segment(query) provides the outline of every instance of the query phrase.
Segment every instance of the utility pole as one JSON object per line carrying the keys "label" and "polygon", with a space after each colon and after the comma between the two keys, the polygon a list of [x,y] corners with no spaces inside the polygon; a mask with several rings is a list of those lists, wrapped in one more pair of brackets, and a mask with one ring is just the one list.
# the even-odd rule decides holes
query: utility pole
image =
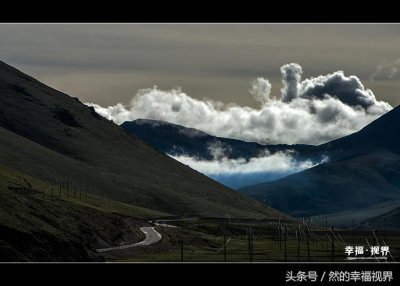
{"label": "utility pole", "polygon": [[311,260],[310,253],[309,238],[309,233],[307,228],[306,230],[306,234],[307,248],[308,258],[308,262],[312,261]]}
{"label": "utility pole", "polygon": [[386,219],[384,216],[383,230],[383,234],[385,243],[386,243]]}
{"label": "utility pole", "polygon": [[181,262],[185,261],[184,260],[183,251],[184,251],[184,247],[183,236],[181,236],[180,244],[181,256]]}
{"label": "utility pole", "polygon": [[298,231],[296,229],[296,235],[297,245],[297,249],[298,263],[300,260],[300,243]]}
{"label": "utility pole", "polygon": [[251,248],[250,255],[251,253],[250,262],[253,262],[253,251],[254,247],[253,249],[254,239],[254,235],[251,231],[250,238],[250,242]]}
{"label": "utility pole", "polygon": [[248,248],[249,262],[251,262],[251,258],[250,247],[251,247],[250,244],[250,237],[249,226],[247,229],[247,236],[248,244]]}
{"label": "utility pole", "polygon": [[301,226],[299,223],[298,228],[299,242],[301,239]]}
{"label": "utility pole", "polygon": [[248,244],[249,258],[249,262],[253,262],[253,235],[249,227],[248,228]]}
{"label": "utility pole", "polygon": [[279,219],[278,231],[279,233],[279,248],[281,251],[282,246],[281,243],[281,224]]}
{"label": "utility pole", "polygon": [[335,251],[334,242],[334,236],[333,227],[331,227],[331,248],[332,254],[331,252],[332,263],[334,260],[334,255]]}
{"label": "utility pole", "polygon": [[226,264],[227,260],[227,243],[226,234],[224,234],[224,261]]}
{"label": "utility pole", "polygon": [[329,246],[328,235],[328,225],[327,218],[325,218],[325,233],[327,237],[327,242],[326,247],[327,251],[329,248],[328,244]]}
{"label": "utility pole", "polygon": [[353,222],[352,237],[352,241],[354,247],[355,244],[355,220],[353,216]]}
{"label": "utility pole", "polygon": [[285,238],[285,242],[284,245],[285,249],[284,260],[286,263],[287,259],[287,226],[285,223],[285,229],[284,227],[285,235],[284,233]]}

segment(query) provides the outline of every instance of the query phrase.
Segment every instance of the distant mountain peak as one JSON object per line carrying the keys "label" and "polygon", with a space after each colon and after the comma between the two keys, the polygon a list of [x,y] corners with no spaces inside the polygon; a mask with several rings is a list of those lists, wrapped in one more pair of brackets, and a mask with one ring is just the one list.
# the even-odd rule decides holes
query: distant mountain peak
{"label": "distant mountain peak", "polygon": [[[175,124],[165,121],[161,120],[145,119],[137,119],[133,121],[131,121],[132,124],[143,125],[147,125],[154,128],[162,126],[168,126],[176,130],[180,133],[192,138],[199,137],[207,136],[211,135],[207,133],[194,128],[188,128],[181,125]],[[127,124],[130,122],[125,122],[123,124]]]}
{"label": "distant mountain peak", "polygon": [[150,125],[156,127],[162,125],[174,125],[170,123],[165,121],[160,120],[146,119],[144,119],[140,118],[130,122],[134,122],[135,124],[142,125]]}
{"label": "distant mountain peak", "polygon": [[325,150],[329,152],[333,151],[332,156],[339,159],[344,157],[360,155],[375,151],[389,151],[400,155],[400,106],[398,106],[393,109],[366,126],[359,131],[349,135],[318,146],[317,149],[321,150]]}
{"label": "distant mountain peak", "polygon": [[133,134],[157,149],[167,154],[175,156],[188,156],[194,158],[206,160],[211,160],[215,159],[212,150],[216,147],[223,148],[230,151],[223,154],[232,159],[244,158],[248,160],[252,158],[258,157],[267,150],[271,153],[282,151],[294,150],[300,154],[312,147],[308,145],[264,145],[253,142],[248,142],[235,139],[214,136],[194,128],[188,128],[184,126],[175,124],[160,120],[142,119],[124,122],[121,126],[129,133]]}

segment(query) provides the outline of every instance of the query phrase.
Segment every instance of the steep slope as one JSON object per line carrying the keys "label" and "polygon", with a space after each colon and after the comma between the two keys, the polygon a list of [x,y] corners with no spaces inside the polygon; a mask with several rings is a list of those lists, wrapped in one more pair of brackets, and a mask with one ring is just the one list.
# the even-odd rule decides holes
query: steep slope
{"label": "steep slope", "polygon": [[340,227],[346,227],[353,228],[353,218],[355,228],[372,228],[371,220],[375,222],[375,229],[381,229],[386,227],[387,230],[389,226],[393,230],[398,230],[400,226],[400,220],[396,219],[396,210],[400,210],[400,199],[396,200],[389,200],[382,203],[378,203],[374,205],[354,210],[355,209],[320,216],[312,217],[313,222],[322,225],[327,221],[332,225]]}
{"label": "steep slope", "polygon": [[271,153],[275,153],[281,151],[294,150],[301,154],[306,152],[315,146],[307,145],[287,145],[283,144],[277,145],[262,145],[257,143],[213,136],[199,130],[178,125],[163,121],[144,119],[139,119],[129,122],[124,122],[120,126],[130,133],[141,139],[150,145],[167,154],[178,156],[183,155],[204,160],[212,160],[216,155],[215,150],[223,150],[226,157],[232,159],[244,158],[248,160],[251,158],[260,156],[266,150]]}
{"label": "steep slope", "polygon": [[126,134],[122,128],[98,115],[93,109],[84,105],[76,98],[72,98],[41,83],[4,63],[0,62],[0,160],[3,165],[48,182],[59,180],[67,180],[76,185],[88,187],[90,192],[128,203],[174,214],[193,214],[213,216],[253,216],[258,215],[259,204],[213,181],[201,174],[159,152],[133,136]]}
{"label": "steep slope", "polygon": [[74,196],[66,197],[67,191],[65,187],[61,189],[61,194],[57,186],[56,192],[52,192],[48,188],[46,194],[41,193],[46,189],[47,183],[11,169],[0,166],[0,261],[104,261],[104,258],[93,249],[118,245],[122,242],[134,242],[142,240],[142,235],[136,227],[146,225],[148,217],[163,215],[145,210],[85,194],[81,196]]}
{"label": "steep slope", "polygon": [[240,190],[241,192],[258,199],[263,192],[271,206],[295,216],[312,216],[346,211],[355,212],[387,201],[400,199],[400,122],[400,108],[398,107],[391,111],[356,133],[319,146],[309,152],[323,152],[329,155],[331,161],[271,183],[265,183],[247,187]]}
{"label": "steep slope", "polygon": [[382,116],[368,125],[358,132],[346,136],[321,145],[309,150],[309,152],[325,152],[330,154],[331,160],[344,160],[350,157],[353,157],[372,152],[388,152],[396,154],[400,154],[400,106],[398,106]]}
{"label": "steep slope", "polygon": [[398,231],[400,227],[400,207],[398,207],[386,213],[361,222],[358,226],[358,228],[364,228],[382,230],[394,230]]}

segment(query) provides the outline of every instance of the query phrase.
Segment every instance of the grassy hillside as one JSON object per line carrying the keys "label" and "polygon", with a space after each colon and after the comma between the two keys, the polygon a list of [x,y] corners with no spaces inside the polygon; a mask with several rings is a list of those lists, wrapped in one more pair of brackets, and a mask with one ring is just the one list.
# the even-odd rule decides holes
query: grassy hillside
{"label": "grassy hillside", "polygon": [[344,225],[346,216],[350,221],[353,215],[367,220],[372,220],[371,215],[381,216],[383,212],[387,211],[386,204],[400,199],[400,110],[400,106],[395,108],[371,123],[358,132],[316,147],[308,151],[311,155],[320,152],[327,154],[329,158],[329,162],[273,182],[255,185],[241,189],[241,192],[256,198],[260,198],[263,192],[271,206],[295,216],[313,216],[326,215]]}
{"label": "grassy hillside", "polygon": [[[86,106],[77,99],[57,91],[41,83],[0,61],[0,162],[6,167],[47,182],[58,180],[67,181],[77,186],[88,189],[90,193],[126,203],[163,212],[179,215],[189,214],[193,215],[255,217],[260,215],[260,204],[233,191],[159,152],[133,136],[126,134],[122,128],[98,115],[93,109]],[[269,215],[274,216],[276,212],[271,209]]]}
{"label": "grassy hillside", "polygon": [[132,206],[82,193],[81,194],[70,192],[68,198],[65,186],[60,189],[45,182],[0,165],[0,261],[105,261],[94,249],[118,245],[123,242],[136,242],[143,239],[143,234],[138,230],[139,226],[147,225],[147,217],[166,216],[166,214]]}
{"label": "grassy hillside", "polygon": [[382,230],[382,229],[387,230],[399,230],[400,228],[400,207],[398,207],[384,214],[371,218],[360,223],[359,228],[366,228]]}
{"label": "grassy hillside", "polygon": [[295,216],[313,216],[366,208],[390,200],[398,200],[400,196],[400,156],[392,153],[372,153],[344,161],[333,162],[317,166],[313,168],[290,176],[277,181],[248,187],[240,189],[244,193],[255,198],[260,197],[260,193],[264,193],[266,200],[274,207]]}

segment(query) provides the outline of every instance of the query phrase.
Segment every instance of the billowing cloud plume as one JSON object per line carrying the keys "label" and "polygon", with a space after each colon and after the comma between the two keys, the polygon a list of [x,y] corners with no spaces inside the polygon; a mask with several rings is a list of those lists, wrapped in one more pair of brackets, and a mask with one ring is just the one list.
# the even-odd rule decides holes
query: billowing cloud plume
{"label": "billowing cloud plume", "polygon": [[399,79],[400,77],[400,59],[396,59],[395,61],[390,62],[385,60],[383,61],[378,65],[376,70],[370,77],[371,80],[392,80]]}
{"label": "billowing cloud plume", "polygon": [[235,189],[254,184],[275,180],[283,177],[312,167],[327,161],[326,157],[319,162],[313,162],[310,160],[296,160],[291,152],[280,152],[272,154],[272,155],[267,152],[256,158],[252,158],[248,161],[242,158],[240,159],[229,159],[226,157],[218,157],[218,159],[210,161],[202,160],[198,160],[194,158],[186,156],[171,156],[171,157],[212,178],[230,187]]}
{"label": "billowing cloud plume", "polygon": [[199,100],[191,97],[178,89],[163,91],[156,88],[139,90],[128,105],[116,104],[115,106],[103,107],[92,103],[97,112],[105,117],[113,120],[118,124],[140,118],[162,120],[201,130],[213,135],[249,141],[274,144],[278,143],[295,144],[293,143],[320,144],[350,134],[357,131],[393,108],[387,103],[376,99],[372,91],[366,88],[356,76],[346,76],[341,70],[330,74],[302,80],[302,68],[297,64],[292,63],[281,67],[283,87],[280,96],[271,98],[270,93],[270,83],[261,77],[254,82],[250,92],[263,105],[258,109],[219,102],[208,99]]}
{"label": "billowing cloud plume", "polygon": [[299,96],[299,87],[301,80],[301,75],[303,72],[301,66],[297,64],[293,63],[289,64],[287,64],[282,66],[280,70],[281,70],[282,81],[283,87],[281,90],[282,94],[282,101],[285,102],[289,102]]}
{"label": "billowing cloud plume", "polygon": [[305,80],[301,83],[300,92],[300,96],[304,98],[310,98],[314,97],[322,100],[328,96],[339,99],[343,103],[354,108],[360,106],[368,112],[368,108],[375,106],[384,110],[387,104],[377,101],[373,93],[370,89],[365,89],[364,86],[356,76],[352,76],[346,77],[342,71],[339,71],[326,76],[322,76]]}
{"label": "billowing cloud plume", "polygon": [[268,79],[265,79],[261,77],[258,78],[252,82],[251,88],[249,91],[253,96],[255,100],[260,102],[263,104],[269,101],[272,86]]}

